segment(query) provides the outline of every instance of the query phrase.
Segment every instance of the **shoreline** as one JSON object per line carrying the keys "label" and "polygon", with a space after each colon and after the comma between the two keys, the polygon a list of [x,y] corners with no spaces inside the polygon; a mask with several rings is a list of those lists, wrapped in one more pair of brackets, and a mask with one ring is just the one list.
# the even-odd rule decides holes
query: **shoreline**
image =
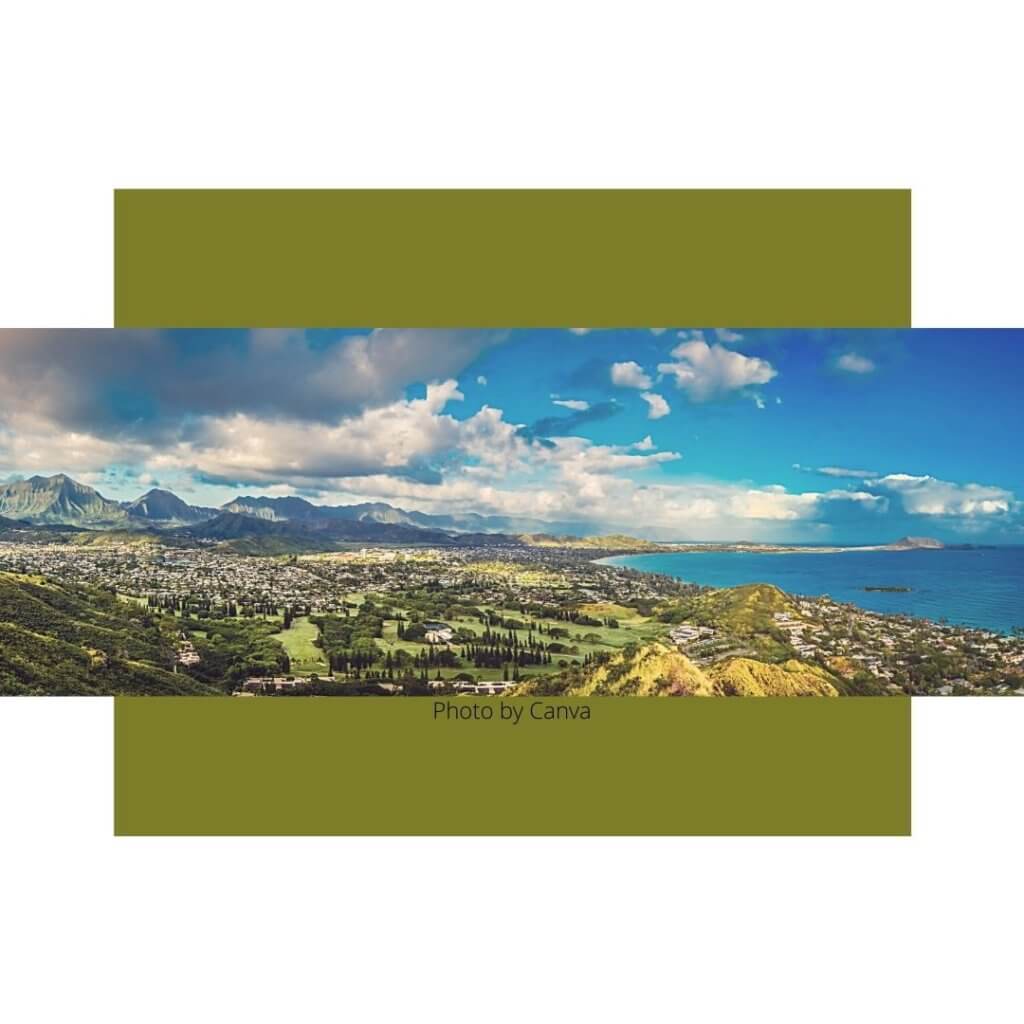
{"label": "shoreline", "polygon": [[[823,554],[842,553],[850,551],[894,551],[917,550],[951,551],[980,550],[982,546],[970,546],[931,548],[896,547],[892,545],[849,548],[816,547],[793,549],[778,548],[770,550],[743,547],[737,548],[725,545],[714,547],[703,545],[698,549],[684,548],[667,549],[659,552],[625,553],[607,556],[591,561],[614,568],[623,568],[660,575],[675,575],[661,571],[648,569],[632,564],[623,564],[620,559],[635,559],[677,554],[694,554],[714,552],[725,554],[783,554],[805,552]],[[791,597],[815,599],[826,598],[840,605],[848,605],[868,614],[922,621],[940,627],[975,631],[1001,637],[1013,635],[1011,626],[1004,628],[991,625],[977,625],[955,621],[947,616],[931,616],[889,609],[873,609],[855,600],[838,598],[829,593],[810,594],[790,590],[783,586],[764,579],[751,579],[732,584],[717,584],[705,582],[694,578],[673,576],[681,581],[716,590],[725,590],[758,584],[773,586]],[[892,590],[886,587],[877,589],[883,592],[914,593],[916,588]],[[859,592],[871,592],[872,588],[865,586],[854,588]],[[939,620],[947,618],[945,623]]]}

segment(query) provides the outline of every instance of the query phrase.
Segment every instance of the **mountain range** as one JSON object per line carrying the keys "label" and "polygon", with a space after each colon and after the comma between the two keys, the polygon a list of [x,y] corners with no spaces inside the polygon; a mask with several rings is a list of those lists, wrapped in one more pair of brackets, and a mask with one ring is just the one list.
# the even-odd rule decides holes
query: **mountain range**
{"label": "mountain range", "polygon": [[325,541],[354,541],[408,543],[450,543],[456,535],[462,543],[474,538],[481,543],[506,541],[514,534],[559,532],[576,538],[592,531],[580,523],[551,523],[524,517],[485,516],[476,514],[434,515],[397,508],[385,503],[365,503],[348,506],[319,506],[300,497],[238,497],[219,508],[191,505],[170,491],[154,488],[132,501],[120,502],[108,499],[93,488],[62,474],[49,477],[41,476],[0,484],[0,530],[20,526],[72,528],[90,530],[158,530],[186,538],[228,540],[247,538],[319,538]]}
{"label": "mountain range", "polygon": [[[49,533],[85,531],[136,531],[183,541],[198,540],[228,541],[238,548],[283,552],[319,546],[326,551],[339,542],[487,545],[524,542],[533,546],[582,547],[622,550],[656,549],[655,538],[644,539],[621,535],[630,528],[619,528],[620,534],[611,535],[592,524],[544,521],[527,517],[483,515],[474,513],[432,514],[405,510],[382,502],[335,506],[317,505],[299,496],[273,497],[239,496],[219,508],[191,505],[167,489],[153,488],[132,501],[115,501],[64,474],[0,483],[0,532],[32,527]],[[877,545],[875,549],[943,548],[942,542],[926,537],[905,537],[891,545]],[[747,544],[724,547],[787,550],[784,546]],[[685,544],[677,547],[714,550],[721,546]]]}
{"label": "mountain range", "polygon": [[240,496],[223,506],[223,511],[247,514],[274,521],[321,519],[370,522],[467,533],[550,533],[555,531],[572,536],[583,536],[594,531],[585,524],[552,522],[526,517],[488,516],[473,513],[449,514],[431,514],[397,508],[386,503],[364,503],[346,506],[318,506],[300,497],[262,497]]}

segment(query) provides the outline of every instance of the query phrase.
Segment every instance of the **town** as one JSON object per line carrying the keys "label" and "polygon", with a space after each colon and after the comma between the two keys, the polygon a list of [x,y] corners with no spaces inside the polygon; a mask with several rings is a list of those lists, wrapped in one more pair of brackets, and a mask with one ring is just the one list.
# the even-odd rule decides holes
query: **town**
{"label": "town", "polygon": [[603,564],[593,551],[521,544],[453,547],[380,546],[269,557],[247,554],[218,543],[166,544],[110,537],[104,543],[0,541],[0,572],[17,579],[51,581],[115,595],[128,630],[148,629],[159,654],[149,656],[155,670],[215,692],[244,696],[339,695],[514,695],[528,681],[550,693],[564,692],[613,656],[654,643],[668,644],[701,670],[745,658],[777,665],[792,659],[824,670],[844,694],[1024,695],[1024,637],[878,613],[822,598],[787,595],[765,585],[756,593],[768,603],[741,614],[722,597],[745,590],[715,591],[666,576]]}

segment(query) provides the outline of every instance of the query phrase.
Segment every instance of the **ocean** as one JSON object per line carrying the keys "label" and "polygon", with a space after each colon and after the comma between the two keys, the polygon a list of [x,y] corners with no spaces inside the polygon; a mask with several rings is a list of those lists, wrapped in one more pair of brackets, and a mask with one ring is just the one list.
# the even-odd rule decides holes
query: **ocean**
{"label": "ocean", "polygon": [[[814,553],[812,549],[796,553],[698,552],[662,553],[611,557],[603,562],[639,570],[665,574],[690,582],[718,588],[757,582],[773,584],[790,593],[828,597],[878,612],[898,613],[1006,633],[1024,624],[1024,546],[990,548],[889,551],[855,551]],[[868,586],[910,587],[909,592],[865,591]]]}

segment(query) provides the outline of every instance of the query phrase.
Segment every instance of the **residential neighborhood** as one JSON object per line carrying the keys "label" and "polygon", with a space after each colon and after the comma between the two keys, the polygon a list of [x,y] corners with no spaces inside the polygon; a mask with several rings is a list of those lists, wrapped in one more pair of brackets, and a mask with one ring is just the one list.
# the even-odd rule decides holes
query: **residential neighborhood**
{"label": "residential neighborhood", "polygon": [[21,579],[97,588],[154,624],[175,622],[171,650],[156,661],[185,682],[189,677],[240,695],[343,694],[349,693],[487,695],[514,693],[524,681],[567,679],[596,667],[623,648],[663,639],[701,670],[714,671],[740,658],[779,663],[792,659],[821,668],[847,693],[1024,695],[1024,639],[1016,635],[867,610],[847,603],[762,588],[772,611],[754,621],[719,608],[713,596],[729,594],[664,575],[608,564],[572,547],[501,544],[442,548],[383,545],[270,557],[251,555],[219,543],[166,544],[110,537],[101,542],[24,540],[0,539],[0,572]]}

